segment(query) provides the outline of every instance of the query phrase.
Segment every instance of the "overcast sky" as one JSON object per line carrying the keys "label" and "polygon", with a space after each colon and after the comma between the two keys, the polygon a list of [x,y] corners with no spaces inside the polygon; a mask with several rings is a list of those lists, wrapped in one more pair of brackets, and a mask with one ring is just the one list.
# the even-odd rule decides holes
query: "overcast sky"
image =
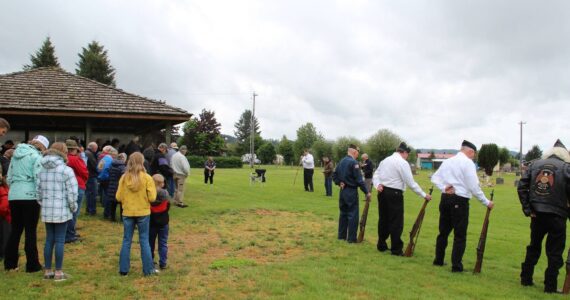
{"label": "overcast sky", "polygon": [[253,91],[257,92],[256,111],[264,138],[280,138],[284,133],[293,140],[300,125],[310,122],[328,139],[351,135],[364,140],[380,129],[389,128],[417,148],[458,148],[464,138],[478,145],[492,142],[516,151],[519,147],[519,121],[524,120],[523,152],[536,143],[542,148],[550,147],[558,137],[570,147],[570,1],[367,1],[361,0],[323,1],[215,1],[4,1],[0,8],[0,74],[20,71],[48,35],[52,38],[60,64],[74,74],[79,51],[94,39],[108,50],[111,63],[116,69],[117,86],[126,91],[159,100],[197,114],[204,108],[214,110],[224,133],[233,135],[233,125],[245,109],[251,108]]}

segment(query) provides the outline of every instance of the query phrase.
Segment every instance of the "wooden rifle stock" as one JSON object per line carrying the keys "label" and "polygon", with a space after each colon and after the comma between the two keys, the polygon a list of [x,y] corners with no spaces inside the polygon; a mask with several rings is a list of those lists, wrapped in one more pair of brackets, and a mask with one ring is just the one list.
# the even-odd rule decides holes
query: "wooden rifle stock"
{"label": "wooden rifle stock", "polygon": [[362,242],[364,238],[365,230],[366,225],[369,206],[371,199],[370,199],[367,197],[365,201],[365,205],[363,210],[362,215],[359,226],[359,233],[357,239],[357,243],[361,243]]}
{"label": "wooden rifle stock", "polygon": [[[422,206],[410,233],[410,241],[407,246],[405,251],[404,254],[405,257],[409,257],[413,256],[413,255],[419,234],[423,221],[425,214],[425,210],[428,203],[428,200],[424,200],[424,202]],[[432,195],[433,190],[433,186],[432,186],[429,191],[429,195]]]}
{"label": "wooden rifle stock", "polygon": [[[477,248],[477,258],[475,266],[473,273],[480,273],[481,271],[483,259],[484,254],[485,250],[487,234],[489,222],[489,218],[491,209],[487,207],[486,215],[484,220],[482,229],[480,237]],[[492,190],[490,196],[492,202],[493,200],[494,194],[494,190]]]}
{"label": "wooden rifle stock", "polygon": [[569,294],[570,292],[570,267],[568,259],[570,259],[570,247],[569,249],[566,264],[566,274],[564,283],[562,291],[563,294]]}

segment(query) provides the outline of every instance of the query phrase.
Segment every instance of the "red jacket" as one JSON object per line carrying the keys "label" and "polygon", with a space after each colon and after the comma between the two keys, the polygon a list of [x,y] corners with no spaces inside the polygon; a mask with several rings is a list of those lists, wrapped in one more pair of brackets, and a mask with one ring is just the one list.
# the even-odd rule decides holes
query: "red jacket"
{"label": "red jacket", "polygon": [[6,219],[5,220],[9,223],[11,223],[11,217],[8,199],[8,192],[9,190],[7,186],[3,185],[0,184],[0,218]]}
{"label": "red jacket", "polygon": [[89,174],[85,163],[82,158],[78,155],[74,155],[68,154],[67,159],[68,157],[68,160],[67,165],[71,168],[72,168],[74,172],[80,189],[85,190],[86,188],[86,182],[89,176]]}

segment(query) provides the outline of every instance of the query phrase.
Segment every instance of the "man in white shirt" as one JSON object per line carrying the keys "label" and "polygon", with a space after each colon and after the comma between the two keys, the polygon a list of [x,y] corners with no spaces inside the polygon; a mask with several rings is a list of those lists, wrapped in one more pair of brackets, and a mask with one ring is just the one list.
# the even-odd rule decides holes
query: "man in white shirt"
{"label": "man in white shirt", "polygon": [[185,183],[187,178],[190,174],[190,165],[186,156],[187,151],[187,147],[185,145],[181,146],[179,151],[174,153],[170,161],[170,165],[172,169],[173,173],[173,178],[176,187],[174,196],[173,201],[176,206],[183,208],[188,206],[183,202]]}
{"label": "man in white shirt", "polygon": [[454,238],[452,254],[452,272],[463,272],[462,258],[465,250],[467,229],[469,216],[469,199],[474,195],[482,204],[491,209],[495,204],[487,199],[480,187],[475,165],[473,161],[476,154],[477,149],[475,145],[468,141],[464,140],[460,151],[455,156],[444,161],[440,167],[431,178],[432,183],[438,187],[442,192],[440,207],[439,233],[436,243],[436,252],[433,265],[444,266],[445,250],[447,246],[448,237],[452,230],[454,231]]}
{"label": "man in white shirt", "polygon": [[304,170],[304,185],[305,191],[313,192],[314,190],[313,184],[314,164],[314,159],[312,155],[313,154],[310,154],[308,149],[305,149],[304,152],[303,156],[301,156],[301,162],[303,166]]}
{"label": "man in white shirt", "polygon": [[431,200],[431,196],[425,193],[418,184],[414,181],[410,166],[406,160],[411,149],[403,141],[394,153],[382,161],[373,176],[373,183],[378,191],[378,207],[379,213],[377,249],[382,252],[388,250],[386,241],[389,236],[391,239],[391,254],[401,256],[403,253],[403,243],[401,236],[403,229],[404,209],[403,200],[403,196],[406,186],[410,187],[416,194],[427,200]]}

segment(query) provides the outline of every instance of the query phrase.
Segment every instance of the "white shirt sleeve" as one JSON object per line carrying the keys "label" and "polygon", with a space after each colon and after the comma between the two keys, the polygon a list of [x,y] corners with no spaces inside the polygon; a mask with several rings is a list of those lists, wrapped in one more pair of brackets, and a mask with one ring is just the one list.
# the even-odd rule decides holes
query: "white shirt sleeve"
{"label": "white shirt sleeve", "polygon": [[381,184],[380,179],[380,164],[377,169],[375,171],[373,175],[373,186],[377,189],[380,184]]}
{"label": "white shirt sleeve", "polygon": [[407,161],[403,160],[400,164],[401,171],[400,172],[405,183],[411,189],[418,195],[425,199],[426,195],[426,194],[416,182],[414,181],[410,166],[407,162]]}
{"label": "white shirt sleeve", "polygon": [[464,173],[465,177],[465,183],[467,188],[483,205],[488,206],[489,202],[479,185],[479,182],[474,164],[470,162],[470,164],[466,166],[466,169]]}

